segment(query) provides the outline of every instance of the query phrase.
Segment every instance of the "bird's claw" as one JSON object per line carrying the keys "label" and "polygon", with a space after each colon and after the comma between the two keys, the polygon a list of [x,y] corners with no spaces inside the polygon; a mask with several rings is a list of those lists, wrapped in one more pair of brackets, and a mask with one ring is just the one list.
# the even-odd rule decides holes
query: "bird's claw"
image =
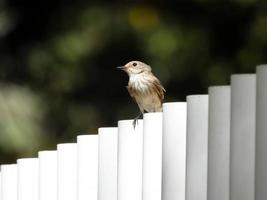
{"label": "bird's claw", "polygon": [[135,118],[134,119],[133,124],[134,130],[137,124],[138,124],[138,120],[143,113],[141,111],[140,114]]}
{"label": "bird's claw", "polygon": [[135,118],[133,122],[133,126],[135,130],[137,123],[138,125],[138,118]]}
{"label": "bird's claw", "polygon": [[135,130],[137,123],[138,125],[138,120],[142,114],[141,112],[135,119],[134,117],[133,126]]}

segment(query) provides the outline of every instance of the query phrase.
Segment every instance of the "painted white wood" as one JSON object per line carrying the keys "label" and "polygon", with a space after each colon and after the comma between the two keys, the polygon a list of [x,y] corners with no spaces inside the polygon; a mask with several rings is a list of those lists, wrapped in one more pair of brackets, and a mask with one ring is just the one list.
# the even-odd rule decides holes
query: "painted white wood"
{"label": "painted white wood", "polygon": [[77,144],[75,143],[66,143],[64,144],[58,144],[57,147],[57,159],[58,165],[57,163],[58,186],[57,184],[58,192],[58,200],[77,200]]}
{"label": "painted white wood", "polygon": [[215,86],[209,88],[209,126],[208,163],[208,200],[228,200],[230,191],[230,153],[230,103],[231,91],[230,86]]}
{"label": "painted white wood", "polygon": [[98,200],[117,200],[117,165],[118,159],[117,161],[118,153],[118,129],[114,127],[107,127],[105,128],[100,128],[98,129],[99,141],[99,153],[98,151],[99,159],[99,165],[98,182],[99,180],[98,187]]}
{"label": "painted white wood", "polygon": [[21,159],[17,159],[17,165],[18,185],[17,191],[18,193],[18,200],[38,200],[39,198],[39,165],[38,158],[25,158]]}
{"label": "painted white wood", "polygon": [[187,97],[187,156],[186,161],[186,200],[207,200],[207,175],[208,171],[207,167],[208,163],[208,113],[209,99],[208,95],[192,95]]}
{"label": "painted white wood", "polygon": [[1,171],[0,173],[0,200],[2,200],[2,186],[1,175]]}
{"label": "painted white wood", "polygon": [[39,163],[39,200],[57,200],[57,151],[41,151],[38,153]]}
{"label": "painted white wood", "polygon": [[123,120],[118,122],[118,132],[119,136],[118,145],[118,200],[142,200],[142,172],[143,150],[143,120],[138,120],[138,123],[134,130],[133,124],[133,120]]}
{"label": "painted white wood", "polygon": [[78,200],[97,200],[98,184],[98,135],[81,135],[77,137],[78,153]]}
{"label": "painted white wood", "polygon": [[254,200],[254,191],[255,183],[254,185],[255,167],[255,127],[256,117],[255,119],[256,111],[256,74],[243,74],[241,75],[232,75],[231,78],[231,137],[230,148],[231,152],[230,169],[230,199],[245,200]]}
{"label": "painted white wood", "polygon": [[162,182],[162,200],[185,200],[185,189],[186,181],[185,183],[186,165],[186,126],[187,110],[187,106],[185,102],[175,102],[171,103],[163,103],[163,145]]}
{"label": "painted white wood", "polygon": [[144,114],[144,123],[143,154],[143,179],[142,200],[161,200],[161,195],[162,195],[161,191],[162,177],[162,112],[156,113],[148,113]]}
{"label": "painted white wood", "polygon": [[18,183],[17,178],[17,164],[8,164],[6,165],[1,165],[1,187],[2,185],[1,192],[1,200],[17,200],[17,187]]}
{"label": "painted white wood", "polygon": [[266,200],[267,198],[267,142],[267,65],[261,65],[257,67],[256,96],[256,154],[255,177],[255,200]]}

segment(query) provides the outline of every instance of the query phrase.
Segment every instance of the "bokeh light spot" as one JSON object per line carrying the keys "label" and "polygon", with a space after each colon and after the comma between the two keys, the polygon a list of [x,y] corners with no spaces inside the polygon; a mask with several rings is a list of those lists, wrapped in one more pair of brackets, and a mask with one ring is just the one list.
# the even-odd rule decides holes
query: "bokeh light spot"
{"label": "bokeh light spot", "polygon": [[149,29],[153,28],[159,24],[159,14],[156,9],[150,6],[137,6],[139,7],[134,7],[130,9],[129,14],[129,21],[133,28],[139,31],[149,30]]}

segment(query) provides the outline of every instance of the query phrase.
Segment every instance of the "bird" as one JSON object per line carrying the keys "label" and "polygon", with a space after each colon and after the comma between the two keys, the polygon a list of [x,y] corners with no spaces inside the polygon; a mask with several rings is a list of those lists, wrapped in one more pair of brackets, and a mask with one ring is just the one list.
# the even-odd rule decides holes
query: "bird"
{"label": "bird", "polygon": [[128,74],[129,78],[127,89],[130,95],[137,104],[139,108],[140,112],[138,116],[134,119],[133,123],[134,129],[141,115],[145,112],[162,112],[162,106],[164,98],[164,93],[166,91],[159,80],[152,72],[152,68],[148,65],[143,62],[139,61],[131,61],[126,64],[122,66],[118,66],[117,68],[124,71]]}

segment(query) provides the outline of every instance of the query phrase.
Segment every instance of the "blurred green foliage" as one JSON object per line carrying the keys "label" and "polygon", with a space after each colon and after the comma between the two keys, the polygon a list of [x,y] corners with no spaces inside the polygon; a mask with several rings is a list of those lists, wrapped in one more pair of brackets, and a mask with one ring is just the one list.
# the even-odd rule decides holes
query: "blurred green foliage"
{"label": "blurred green foliage", "polygon": [[267,52],[267,3],[259,0],[240,0],[216,1],[208,0],[176,1],[169,1],[154,3],[128,3],[124,1],[88,1],[78,0],[74,2],[52,1],[31,1],[23,3],[19,1],[6,1],[0,4],[0,150],[1,162],[14,162],[16,157],[27,156],[36,156],[37,150],[54,149],[57,143],[75,141],[75,137],[79,134],[97,134],[97,128],[103,126],[116,126],[117,120],[136,117],[139,109],[131,100],[124,86],[127,84],[127,76],[114,68],[123,64],[131,60],[141,60],[151,65],[154,72],[163,83],[167,91],[165,101],[174,101],[185,100],[186,95],[193,94],[206,93],[209,85],[229,84],[230,73],[254,73],[256,65],[266,62]]}

